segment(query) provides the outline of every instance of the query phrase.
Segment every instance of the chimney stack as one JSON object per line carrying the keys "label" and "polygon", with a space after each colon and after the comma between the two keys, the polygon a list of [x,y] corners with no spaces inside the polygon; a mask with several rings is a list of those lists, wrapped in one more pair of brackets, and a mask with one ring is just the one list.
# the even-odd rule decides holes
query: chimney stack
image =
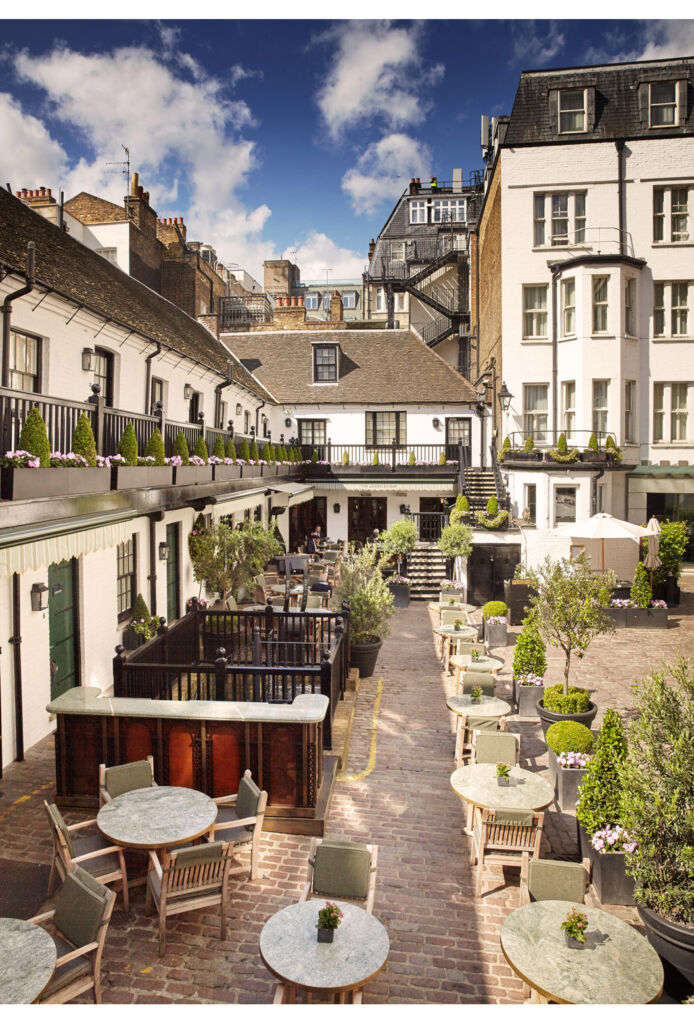
{"label": "chimney stack", "polygon": [[343,303],[339,292],[336,289],[331,297],[330,303],[329,318],[331,323],[342,323],[344,319],[344,314]]}

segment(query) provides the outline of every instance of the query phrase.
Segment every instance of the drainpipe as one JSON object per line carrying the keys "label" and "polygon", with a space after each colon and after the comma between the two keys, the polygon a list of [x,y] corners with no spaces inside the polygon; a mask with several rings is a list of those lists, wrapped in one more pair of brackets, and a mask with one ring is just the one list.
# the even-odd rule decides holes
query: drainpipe
{"label": "drainpipe", "polygon": [[151,415],[151,402],[150,398],[151,390],[152,366],[151,367],[152,360],[160,354],[162,347],[161,342],[156,342],[156,349],[146,357],[146,373],[145,396],[145,401],[144,410],[146,415]]}
{"label": "drainpipe", "polygon": [[[227,360],[227,374],[225,379],[215,387],[215,409],[214,413],[215,421],[215,425],[220,422],[221,400],[221,391],[233,383],[233,361]],[[222,422],[220,427],[225,428]]]}
{"label": "drainpipe", "polygon": [[148,577],[149,585],[149,607],[151,616],[155,616],[157,611],[156,607],[157,589],[156,583],[157,579],[156,566],[157,551],[156,550],[156,526],[154,516],[149,516],[149,573]]}
{"label": "drainpipe", "polygon": [[591,504],[592,508],[591,515],[595,515],[597,511],[598,480],[604,475],[606,469],[602,468],[592,477],[592,489]]}
{"label": "drainpipe", "polygon": [[27,247],[26,270],[26,285],[12,293],[6,297],[0,310],[3,315],[2,340],[2,368],[1,381],[3,387],[9,387],[9,356],[11,316],[12,302],[33,290],[35,281],[35,243],[30,241]]}
{"label": "drainpipe", "polygon": [[626,246],[625,242],[624,225],[624,171],[622,158],[625,145],[625,139],[616,139],[615,142],[617,152],[618,194],[618,217],[619,239],[619,251],[620,255],[625,255]]}
{"label": "drainpipe", "polygon": [[257,407],[255,411],[255,426],[256,442],[259,437],[259,413],[262,408],[266,405],[266,401],[262,401]]}
{"label": "drainpipe", "polygon": [[479,377],[480,369],[480,308],[479,295],[480,285],[479,262],[479,231],[475,230],[476,239],[475,254],[475,272],[476,276],[475,297],[475,316],[476,320],[475,327],[476,353],[476,373]]}
{"label": "drainpipe", "polygon": [[20,589],[20,573],[14,572],[12,579],[12,606],[13,636],[8,640],[13,647],[14,676],[15,722],[16,761],[24,761],[24,756],[23,705],[22,700],[22,670],[20,645],[22,641],[21,634]]}
{"label": "drainpipe", "polygon": [[558,433],[558,406],[557,402],[558,392],[558,341],[557,318],[557,283],[561,271],[558,265],[552,268],[552,428],[555,444]]}

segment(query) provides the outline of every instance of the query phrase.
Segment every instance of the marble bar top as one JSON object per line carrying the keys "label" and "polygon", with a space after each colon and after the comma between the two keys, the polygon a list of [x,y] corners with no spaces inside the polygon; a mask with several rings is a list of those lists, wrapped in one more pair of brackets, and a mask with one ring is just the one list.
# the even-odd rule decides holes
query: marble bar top
{"label": "marble bar top", "polygon": [[28,1004],[38,997],[53,975],[57,957],[57,950],[51,935],[40,926],[18,919],[0,918],[0,1004]]}
{"label": "marble bar top", "polygon": [[282,909],[271,918],[262,929],[259,944],[261,958],[270,971],[283,981],[311,990],[346,991],[361,986],[384,967],[389,951],[389,939],[386,930],[380,921],[360,907],[344,901],[330,900],[342,910],[343,918],[335,933],[332,943],[317,943],[317,928],[318,910],[324,907],[326,899],[311,899]]}
{"label": "marble bar top", "polygon": [[659,956],[647,940],[632,927],[611,914],[597,908],[582,905],[577,908],[589,918],[585,946],[578,950],[566,946],[561,924],[573,906],[570,902],[558,900],[533,902],[515,910],[505,920],[501,929],[501,948],[511,967],[532,987],[548,998],[560,1003],[581,1004],[641,1004],[653,1002],[659,998],[663,987],[663,968]]}
{"label": "marble bar top", "polygon": [[329,707],[329,697],[319,694],[298,694],[291,704],[270,704],[259,702],[153,700],[142,698],[120,698],[105,696],[97,687],[73,687],[47,705],[46,711],[53,714],[84,715],[100,715],[112,717],[145,717],[190,720],[208,720],[254,722],[259,723],[286,723],[309,724],[323,722]]}
{"label": "marble bar top", "polygon": [[487,717],[500,717],[510,714],[511,706],[506,702],[498,698],[483,695],[478,703],[473,703],[470,693],[459,696],[451,696],[447,698],[447,705],[450,710],[459,715]]}
{"label": "marble bar top", "polygon": [[458,769],[451,775],[450,782],[453,789],[461,798],[482,808],[499,808],[510,809],[541,810],[550,805],[554,799],[554,788],[537,774],[515,766],[510,769],[510,786],[498,786],[495,764],[482,763],[466,765]]}

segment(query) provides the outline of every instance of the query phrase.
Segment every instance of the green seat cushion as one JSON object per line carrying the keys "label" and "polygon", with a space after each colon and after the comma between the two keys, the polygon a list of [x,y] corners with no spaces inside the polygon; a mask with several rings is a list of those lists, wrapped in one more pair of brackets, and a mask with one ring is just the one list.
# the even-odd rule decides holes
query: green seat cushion
{"label": "green seat cushion", "polygon": [[[255,816],[257,815],[261,792],[252,778],[243,776],[239,783],[236,806],[238,817],[242,819]],[[248,826],[250,830],[254,826]]]}
{"label": "green seat cushion", "polygon": [[148,788],[152,786],[152,772],[149,760],[144,760],[107,768],[105,772],[105,788],[111,798],[142,788]]}
{"label": "green seat cushion", "polygon": [[[96,877],[120,870],[120,860],[116,852],[97,857],[91,858],[79,865],[91,875]],[[104,847],[104,837],[98,834],[75,837],[74,844],[74,856],[79,857],[85,854],[94,852]]]}
{"label": "green seat cushion", "polygon": [[533,824],[534,813],[525,809],[516,809],[510,808],[504,809],[498,808],[494,810],[494,820],[495,824],[528,826]]}
{"label": "green seat cushion", "polygon": [[463,692],[467,694],[475,687],[479,688],[484,696],[494,696],[495,686],[494,680],[490,673],[469,671],[465,670],[463,677]]}
{"label": "green seat cushion", "polygon": [[486,763],[495,764],[502,762],[513,765],[517,764],[517,748],[515,735],[507,732],[493,732],[481,731],[475,742],[475,754],[476,762],[482,764]]}
{"label": "green seat cushion", "polygon": [[316,849],[313,873],[313,892],[333,898],[366,899],[369,887],[371,856],[365,844],[333,840],[325,840]]}
{"label": "green seat cushion", "polygon": [[[42,998],[46,998],[78,978],[91,973],[91,959],[86,954],[56,968],[55,973],[41,995]],[[73,951],[73,946],[69,944],[60,936],[53,936],[56,947],[58,959]]]}
{"label": "green seat cushion", "polygon": [[55,925],[76,949],[95,941],[107,906],[114,894],[80,867],[76,865],[65,879],[55,898]]}
{"label": "green seat cushion", "polygon": [[47,812],[56,830],[60,832],[64,838],[66,844],[71,857],[75,857],[75,848],[73,840],[66,823],[58,807],[53,803],[47,805]]}
{"label": "green seat cushion", "polygon": [[175,857],[175,869],[181,869],[214,862],[220,860],[222,856],[224,844],[221,840],[210,843],[205,843],[195,846],[189,846],[175,849],[170,851],[172,857]]}
{"label": "green seat cushion", "polygon": [[583,903],[585,898],[586,874],[584,867],[580,864],[550,860],[540,860],[532,859],[529,864],[528,887],[532,901],[553,900],[565,900],[574,903]]}
{"label": "green seat cushion", "polygon": [[477,716],[472,715],[467,717],[467,725],[469,729],[478,730],[491,731],[495,732],[499,731],[499,719],[497,718]]}

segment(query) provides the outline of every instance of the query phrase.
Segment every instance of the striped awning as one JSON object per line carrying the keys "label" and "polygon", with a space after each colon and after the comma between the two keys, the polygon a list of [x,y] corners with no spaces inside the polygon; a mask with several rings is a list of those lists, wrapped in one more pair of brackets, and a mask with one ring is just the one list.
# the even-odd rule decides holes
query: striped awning
{"label": "striped awning", "polygon": [[131,523],[136,514],[130,514],[101,521],[97,526],[100,516],[35,525],[1,532],[0,543],[0,577],[46,567],[50,564],[97,551],[114,547],[130,538],[132,531]]}
{"label": "striped awning", "polygon": [[415,492],[430,493],[440,495],[453,495],[457,493],[456,486],[452,483],[445,481],[438,483],[433,482],[407,481],[392,482],[388,481],[373,481],[364,480],[356,481],[327,482],[313,485],[316,492],[331,491],[345,491],[349,493],[376,493]]}

